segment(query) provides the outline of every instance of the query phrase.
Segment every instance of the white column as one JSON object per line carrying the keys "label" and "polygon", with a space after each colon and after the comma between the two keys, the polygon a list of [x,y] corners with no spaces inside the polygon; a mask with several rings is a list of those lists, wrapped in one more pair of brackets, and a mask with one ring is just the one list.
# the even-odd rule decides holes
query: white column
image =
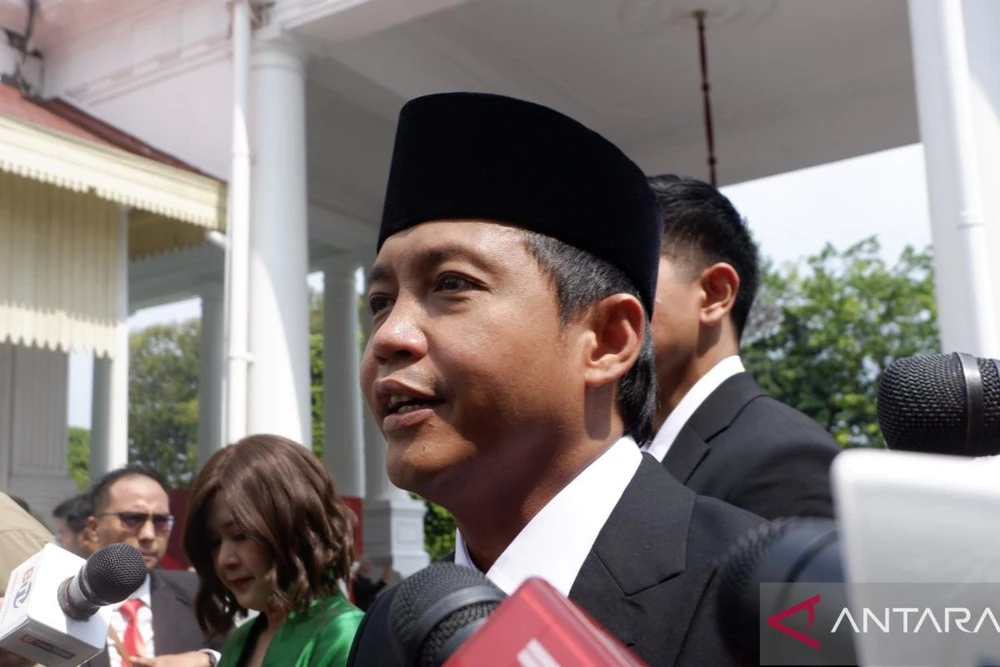
{"label": "white column", "polygon": [[[935,265],[936,297],[943,352],[962,351],[989,357],[1000,356],[997,313],[994,302],[1000,270],[990,267],[989,257],[1000,250],[1000,235],[995,222],[1000,213],[1000,198],[984,185],[1000,181],[1000,162],[992,155],[997,152],[1000,133],[997,117],[1000,106],[989,99],[1000,100],[1000,85],[996,84],[997,61],[996,30],[1000,30],[1000,16],[994,2],[932,2],[909,0],[910,27],[921,138],[924,146]],[[977,24],[962,12],[971,7],[986,24],[986,34],[969,41],[967,27]],[[974,79],[969,68],[973,53],[983,65],[980,78]],[[994,88],[992,96],[982,94],[984,86]]]}
{"label": "white column", "polygon": [[61,501],[80,491],[68,476],[68,448],[66,415],[68,395],[68,354],[61,351],[18,345],[9,347],[11,354],[2,356],[10,362],[0,371],[9,377],[9,395],[0,386],[0,400],[9,400],[9,412],[0,407],[0,414],[10,415],[3,423],[7,443],[0,436],[0,451],[9,465],[9,480],[4,491],[22,497],[45,523],[51,523],[51,511]]}
{"label": "white column", "polygon": [[92,480],[96,480],[104,474],[128,463],[128,391],[129,369],[128,291],[128,207],[120,206],[118,210],[118,236],[115,267],[117,292],[116,297],[117,318],[115,332],[115,346],[113,356],[95,358],[93,375],[91,449],[89,471]]}
{"label": "white column", "polygon": [[204,464],[211,455],[225,444],[223,432],[223,394],[225,369],[224,332],[225,313],[222,285],[214,284],[201,288],[201,312],[199,374],[198,387],[199,413],[199,429],[198,436],[200,465]]}
{"label": "white column", "polygon": [[360,498],[365,496],[365,462],[364,458],[363,403],[358,384],[361,328],[359,323],[356,272],[360,264],[355,257],[346,256],[329,261],[324,271],[324,325],[323,371],[324,385],[323,398],[324,434],[325,439],[324,456],[326,466],[334,478],[338,494]]}
{"label": "white column", "polygon": [[250,247],[250,296],[249,338],[251,358],[248,392],[248,433],[277,433],[310,447],[311,434],[307,271],[308,273],[304,53],[289,42],[273,41],[259,44],[253,55],[253,132],[252,201]]}
{"label": "white column", "polygon": [[249,351],[251,194],[251,161],[249,127],[252,20],[249,0],[235,0],[231,3],[232,65],[232,117],[231,166],[228,190],[228,213],[225,249],[225,314],[224,318],[225,376],[223,383],[223,442],[236,442],[246,435],[248,426],[247,412],[249,400],[248,389],[250,356]]}
{"label": "white column", "polygon": [[[375,419],[366,405],[364,413],[366,494],[363,506],[364,536],[364,552],[377,562],[391,562],[395,570],[407,576],[425,567],[429,562],[429,557],[424,547],[424,531],[423,522],[426,508],[423,502],[412,499],[408,493],[392,484],[387,475],[386,463],[387,445]],[[367,311],[362,320],[366,342],[371,333],[371,318]]]}

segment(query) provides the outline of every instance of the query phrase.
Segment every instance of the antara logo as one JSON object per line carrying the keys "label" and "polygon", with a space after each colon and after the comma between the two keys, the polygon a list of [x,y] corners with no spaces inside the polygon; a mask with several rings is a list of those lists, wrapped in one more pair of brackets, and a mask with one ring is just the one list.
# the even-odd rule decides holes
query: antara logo
{"label": "antara logo", "polygon": [[808,615],[806,630],[811,630],[816,618],[816,607],[822,597],[818,594],[773,615],[767,619],[767,625],[815,649],[820,649],[820,641],[784,624],[782,621],[804,610]]}

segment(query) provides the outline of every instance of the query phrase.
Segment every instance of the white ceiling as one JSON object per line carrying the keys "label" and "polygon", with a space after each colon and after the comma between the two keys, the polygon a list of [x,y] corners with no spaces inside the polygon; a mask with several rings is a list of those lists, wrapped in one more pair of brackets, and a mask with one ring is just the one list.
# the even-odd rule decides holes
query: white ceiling
{"label": "white ceiling", "polygon": [[[919,141],[905,0],[442,0],[404,0],[424,8],[398,25],[349,40],[350,17],[334,14],[293,28],[313,56],[308,65],[307,111],[310,200],[335,221],[330,227],[377,224],[397,112],[406,99],[428,93],[455,90],[499,92],[537,101],[572,115],[615,141],[649,173],[678,172],[704,177],[706,154],[694,7],[708,7],[708,53],[720,183],[739,182]],[[92,55],[103,49],[119,59],[156,63],[159,52],[167,63],[184,41],[216,39],[218,59],[159,77],[155,83],[127,86],[84,104],[93,113],[151,143],[222,177],[228,172],[230,67],[223,50],[229,23],[221,0],[208,11],[202,0],[43,0],[34,40],[49,56],[50,82],[76,62],[73,78],[116,80],[116,59]],[[398,0],[367,0],[363,25],[390,24],[400,19]],[[25,18],[25,0],[0,0],[0,24],[20,31]],[[174,122],[183,115],[199,119],[195,124]],[[160,30],[134,28],[160,20]],[[327,243],[343,244],[334,234]]]}
{"label": "white ceiling", "polygon": [[[704,171],[704,131],[696,25],[688,10],[697,4],[689,0],[475,0],[352,42],[325,45],[330,59],[313,65],[314,78],[391,122],[404,100],[423,94],[449,90],[476,90],[502,93],[542,102],[568,113],[613,139],[650,171]],[[700,0],[711,9],[707,33],[711,91],[722,181],[744,180],[917,141],[906,0]],[[781,137],[781,125],[797,125],[795,138]],[[849,122],[828,121],[841,106]],[[324,40],[313,26],[309,39]]]}

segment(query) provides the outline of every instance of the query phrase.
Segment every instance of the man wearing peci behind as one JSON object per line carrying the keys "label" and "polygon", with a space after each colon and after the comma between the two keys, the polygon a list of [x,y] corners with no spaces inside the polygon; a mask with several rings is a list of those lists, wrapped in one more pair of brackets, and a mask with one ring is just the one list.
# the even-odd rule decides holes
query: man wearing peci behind
{"label": "man wearing peci behind", "polygon": [[[95,484],[92,491],[94,512],[89,521],[89,528],[95,533],[99,549],[117,543],[126,543],[138,549],[144,558],[149,574],[145,583],[126,601],[113,607],[111,624],[126,650],[133,656],[132,663],[135,667],[210,667],[215,664],[223,638],[206,639],[196,620],[192,607],[198,584],[196,575],[190,572],[165,570],[160,567],[174,522],[164,481],[155,471],[141,466],[132,465],[110,472]],[[109,632],[108,649],[85,663],[90,667],[119,667],[123,664],[115,643]]]}
{"label": "man wearing peci behind", "polygon": [[660,402],[655,424],[657,432],[647,450],[678,479],[698,493],[718,498],[768,519],[792,516],[830,517],[834,513],[829,469],[834,458],[841,450],[829,433],[804,414],[767,396],[742,364],[738,349],[759,284],[758,251],[742,219],[728,199],[714,187],[696,179],[665,175],[649,179],[663,217],[663,237],[652,326]]}
{"label": "man wearing peci behind", "polygon": [[[388,442],[387,467],[391,481],[451,510],[459,530],[454,561],[479,570],[508,594],[530,577],[541,576],[651,665],[733,665],[716,628],[714,584],[718,558],[760,519],[716,500],[697,497],[636,446],[651,437],[656,398],[649,316],[653,306],[661,231],[655,200],[640,169],[607,140],[573,120],[545,107],[501,96],[457,93],[426,96],[407,103],[399,117],[375,264],[370,270],[368,300],[374,323],[361,365],[361,389]],[[395,589],[388,590],[369,609],[356,638],[350,664],[368,667],[398,664],[392,652],[388,613]]]}

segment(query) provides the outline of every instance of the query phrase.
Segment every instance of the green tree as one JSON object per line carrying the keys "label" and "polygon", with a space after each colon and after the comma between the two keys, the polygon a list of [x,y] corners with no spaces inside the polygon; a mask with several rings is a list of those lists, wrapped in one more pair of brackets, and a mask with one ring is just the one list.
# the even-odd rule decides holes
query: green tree
{"label": "green tree", "polygon": [[311,333],[310,338],[311,417],[312,429],[312,446],[314,453],[322,459],[324,453],[325,426],[323,414],[323,336],[319,333]]}
{"label": "green tree", "polygon": [[919,251],[907,247],[896,262],[888,265],[881,257],[880,243],[872,236],[840,252],[829,245],[800,265],[787,266],[763,275],[761,293],[766,303],[777,305],[781,315],[757,330],[757,338],[743,348],[742,354],[745,365],[768,394],[804,412],[830,431],[842,446],[884,446],[876,421],[875,401],[880,373],[898,357],[938,352],[939,341],[930,250]]}
{"label": "green tree", "polygon": [[68,430],[68,465],[70,477],[77,485],[81,492],[89,487],[90,432],[88,430],[71,426]]}
{"label": "green tree", "polygon": [[155,467],[173,488],[184,488],[190,483],[198,467],[198,378],[200,321],[196,319],[177,324],[151,326],[131,334],[131,355],[129,367],[129,460]]}

